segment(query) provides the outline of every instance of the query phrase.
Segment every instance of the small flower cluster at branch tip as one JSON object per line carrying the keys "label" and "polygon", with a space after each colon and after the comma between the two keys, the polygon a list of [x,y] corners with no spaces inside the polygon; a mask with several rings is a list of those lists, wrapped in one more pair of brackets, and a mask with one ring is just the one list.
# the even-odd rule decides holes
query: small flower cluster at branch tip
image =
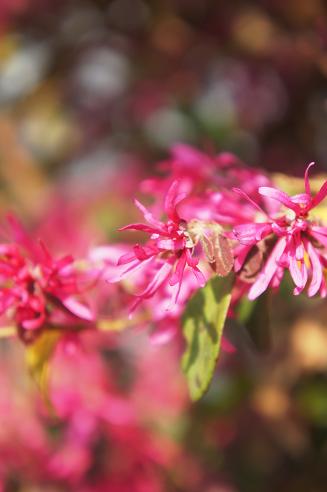
{"label": "small flower cluster at branch tip", "polygon": [[196,245],[187,230],[185,221],[181,219],[177,209],[179,203],[185,198],[185,194],[178,194],[179,182],[175,180],[171,185],[165,198],[164,211],[167,216],[167,221],[163,222],[155,218],[149,210],[136,200],[135,204],[139,208],[148,224],[136,223],[128,225],[120,229],[121,231],[128,230],[142,231],[150,234],[150,239],[144,247],[137,243],[133,248],[133,252],[122,255],[118,262],[118,266],[126,266],[117,279],[123,279],[127,274],[143,268],[143,274],[153,276],[142,292],[136,294],[137,299],[134,304],[133,309],[143,300],[151,298],[166,282],[173,289],[174,302],[177,303],[179,297],[184,276],[185,269],[189,269],[194,275],[200,288],[206,284],[206,278],[198,267],[199,259],[195,254]]}
{"label": "small flower cluster at branch tip", "polygon": [[[298,296],[305,288],[311,276],[307,294],[311,297],[318,293],[324,298],[327,293],[324,272],[327,265],[327,227],[323,226],[309,216],[310,212],[321,203],[327,194],[327,182],[324,183],[316,195],[312,197],[308,174],[314,163],[310,163],[304,175],[305,193],[290,196],[274,187],[260,187],[258,191],[261,196],[277,201],[280,205],[280,210],[278,214],[272,215],[268,214],[248,197],[248,199],[259,212],[262,221],[238,225],[233,228],[233,236],[242,246],[237,248],[237,255],[234,269],[239,272],[253,249],[259,245],[267,258],[249,291],[248,296],[251,301],[259,296],[269,287],[279,287],[285,270],[289,271],[295,285],[294,294]],[[245,195],[240,189],[234,189],[237,193]]]}
{"label": "small flower cluster at branch tip", "polygon": [[27,234],[16,218],[11,216],[9,222],[14,238],[13,242],[0,244],[0,315],[14,322],[23,339],[27,341],[34,338],[30,333],[38,331],[45,327],[75,326],[81,323],[90,323],[93,319],[93,314],[87,305],[79,300],[85,289],[86,281],[76,267],[74,259],[70,254],[55,260],[42,241],[34,242]]}

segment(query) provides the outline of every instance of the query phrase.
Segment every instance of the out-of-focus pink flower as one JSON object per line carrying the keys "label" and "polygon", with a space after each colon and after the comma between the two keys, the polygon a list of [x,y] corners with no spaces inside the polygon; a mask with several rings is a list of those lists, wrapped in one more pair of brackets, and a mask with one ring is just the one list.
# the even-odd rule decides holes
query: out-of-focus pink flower
{"label": "out-of-focus pink flower", "polygon": [[144,180],[141,186],[142,191],[153,194],[160,193],[164,195],[173,181],[178,181],[180,190],[189,194],[196,187],[200,187],[212,181],[215,173],[220,167],[224,167],[225,161],[229,161],[225,155],[230,157],[230,154],[223,154],[221,159],[217,156],[211,156],[187,144],[177,143],[170,149],[170,158],[158,164],[158,169],[162,172],[169,172],[168,176],[163,179],[155,178]]}
{"label": "out-of-focus pink flower", "polygon": [[136,294],[137,300],[134,306],[135,308],[142,300],[151,298],[162,286],[168,284],[173,291],[173,299],[176,304],[183,282],[184,273],[187,268],[194,274],[199,286],[204,286],[206,281],[205,277],[198,267],[199,258],[194,256],[195,246],[187,231],[185,221],[181,219],[176,207],[186,195],[178,193],[179,181],[174,181],[168,191],[165,199],[164,210],[167,216],[167,221],[163,222],[154,218],[151,212],[136,200],[136,205],[143,214],[148,224],[134,223],[120,229],[142,231],[150,234],[150,239],[144,247],[137,243],[133,249],[133,253],[122,255],[118,262],[118,266],[124,269],[112,280],[119,281],[127,275],[141,268],[145,277],[149,278],[147,286],[141,293]]}
{"label": "out-of-focus pink flower", "polygon": [[[309,170],[313,163],[307,167],[304,178],[305,184],[305,192],[297,195],[291,196],[273,187],[260,187],[258,191],[261,196],[278,201],[281,208],[279,214],[269,215],[249,198],[251,202],[258,210],[261,221],[236,226],[233,230],[233,237],[239,241],[240,245],[236,247],[236,255],[235,270],[240,271],[254,247],[258,245],[268,257],[251,288],[248,295],[251,301],[260,295],[270,286],[279,287],[285,269],[288,269],[295,284],[294,294],[298,295],[304,290],[310,276],[311,280],[308,290],[308,296],[313,296],[319,292],[323,298],[327,293],[323,271],[327,264],[326,248],[327,244],[327,229],[309,218],[310,211],[318,205],[327,195],[327,181],[323,184],[318,194],[312,197],[308,175]],[[241,190],[234,190],[243,194]],[[272,248],[268,245],[272,244]]]}
{"label": "out-of-focus pink flower", "polygon": [[242,182],[242,189],[249,194],[256,193],[259,186],[267,186],[272,183],[262,170],[248,166],[232,153],[228,152],[221,152],[217,154],[209,154],[184,143],[177,143],[170,148],[170,157],[164,161],[158,164],[158,171],[166,173],[162,179],[157,177],[144,180],[141,184],[141,191],[157,196],[161,196],[165,195],[172,182],[179,181],[179,191],[191,194],[198,194],[204,191],[209,192],[218,188],[220,192],[223,189],[230,189]]}
{"label": "out-of-focus pink flower", "polygon": [[85,289],[86,284],[82,274],[77,269],[74,259],[70,254],[55,260],[42,242],[34,243],[29,237],[14,216],[9,219],[15,242],[0,244],[0,315],[5,314],[8,318],[13,319],[18,329],[27,330],[36,330],[41,328],[47,323],[52,324],[74,319],[86,322],[92,322],[93,316],[89,308],[78,299]]}

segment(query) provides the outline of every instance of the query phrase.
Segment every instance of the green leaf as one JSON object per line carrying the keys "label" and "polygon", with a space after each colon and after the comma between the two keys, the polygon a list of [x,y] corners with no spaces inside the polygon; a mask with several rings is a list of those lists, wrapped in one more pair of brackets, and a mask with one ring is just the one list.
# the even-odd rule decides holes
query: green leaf
{"label": "green leaf", "polygon": [[199,289],[192,298],[187,306],[183,319],[183,331],[186,341],[186,348],[182,360],[182,367],[187,379],[191,398],[195,401],[201,398],[208,388],[212,379],[216,365],[220,350],[221,338],[231,299],[231,293],[234,278],[232,274],[224,278],[215,277],[209,281],[203,289]]}

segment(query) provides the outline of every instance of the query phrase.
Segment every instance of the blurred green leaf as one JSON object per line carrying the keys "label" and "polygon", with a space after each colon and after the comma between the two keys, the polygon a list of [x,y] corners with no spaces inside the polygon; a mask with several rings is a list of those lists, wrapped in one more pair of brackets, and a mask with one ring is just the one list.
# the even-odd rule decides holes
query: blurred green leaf
{"label": "blurred green leaf", "polygon": [[300,411],[306,418],[316,425],[325,426],[327,425],[327,390],[325,381],[311,381],[302,388],[298,391],[297,399]]}
{"label": "blurred green leaf", "polygon": [[182,359],[182,367],[187,379],[191,398],[195,401],[201,398],[208,388],[213,376],[220,350],[221,338],[231,299],[231,292],[233,284],[233,276],[231,273],[228,277],[222,278],[216,277],[210,280],[204,288],[199,290],[192,298],[187,307],[183,317],[183,331],[186,341],[186,349]]}
{"label": "blurred green leaf", "polygon": [[60,338],[60,330],[46,330],[37,338],[35,342],[27,346],[25,354],[26,361],[29,371],[39,388],[45,400],[48,401],[48,391],[49,369],[49,362],[55,349],[56,345]]}

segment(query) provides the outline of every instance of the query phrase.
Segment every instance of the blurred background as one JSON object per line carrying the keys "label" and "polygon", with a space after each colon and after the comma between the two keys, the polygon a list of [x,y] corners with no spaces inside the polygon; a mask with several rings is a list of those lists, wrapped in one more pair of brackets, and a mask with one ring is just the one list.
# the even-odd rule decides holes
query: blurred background
{"label": "blurred background", "polygon": [[[300,177],[307,162],[316,161],[320,172],[327,172],[327,7],[323,0],[0,0],[0,217],[12,209],[58,253],[72,251],[77,257],[98,243],[117,240],[116,228],[125,223],[131,212],[131,199],[140,180],[154,171],[154,163],[166,157],[170,146],[177,142],[187,142],[211,153],[229,149],[250,164]],[[276,301],[278,319],[274,320],[272,349],[266,354],[257,353],[244,335],[236,354],[222,356],[213,386],[202,402],[190,405],[178,364],[180,346],[152,346],[144,333],[126,333],[119,341],[103,333],[100,337],[86,335],[57,355],[55,377],[56,417],[47,412],[22,363],[22,350],[15,341],[1,341],[0,380],[0,491],[157,492],[325,492],[327,488],[327,351],[326,306],[322,301],[287,300],[281,295]],[[75,384],[80,370],[86,384]]]}

